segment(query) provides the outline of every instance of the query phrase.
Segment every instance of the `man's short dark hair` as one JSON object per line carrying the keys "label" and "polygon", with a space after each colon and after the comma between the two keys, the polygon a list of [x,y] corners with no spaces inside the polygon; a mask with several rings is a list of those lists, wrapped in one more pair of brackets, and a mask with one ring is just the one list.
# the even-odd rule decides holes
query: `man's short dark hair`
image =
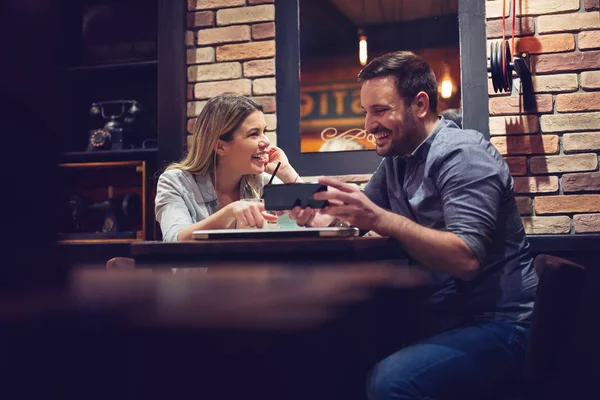
{"label": "man's short dark hair", "polygon": [[358,82],[363,82],[375,78],[389,76],[395,77],[396,87],[400,96],[404,99],[407,106],[409,106],[419,92],[424,91],[429,97],[429,110],[437,114],[437,80],[430,66],[423,58],[409,51],[397,51],[380,56],[374,59],[358,73]]}

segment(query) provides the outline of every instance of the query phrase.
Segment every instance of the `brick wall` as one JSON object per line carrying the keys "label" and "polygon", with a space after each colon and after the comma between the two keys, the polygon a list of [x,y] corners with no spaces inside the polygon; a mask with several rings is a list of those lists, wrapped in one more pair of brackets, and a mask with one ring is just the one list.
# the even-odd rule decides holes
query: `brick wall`
{"label": "brick wall", "polygon": [[188,0],[187,29],[186,34],[187,56],[187,73],[188,101],[187,106],[188,132],[191,132],[195,116],[199,114],[207,99],[221,92],[234,92],[252,97],[264,106],[266,117],[268,135],[272,143],[276,145],[275,86],[275,51],[274,0]]}
{"label": "brick wall", "polygon": [[[521,97],[517,94],[495,94],[490,81],[489,99],[491,141],[506,158],[514,177],[518,204],[528,234],[555,234],[600,232],[600,174],[598,164],[600,149],[600,19],[597,0],[517,0],[516,42],[517,50],[531,52],[536,108],[528,112],[523,111]],[[491,41],[498,40],[502,34],[502,0],[487,0],[486,7],[488,48]],[[512,31],[511,0],[507,2],[507,36]]]}
{"label": "brick wall", "polygon": [[[528,234],[600,233],[600,175],[599,166],[600,142],[600,21],[598,0],[517,0],[517,49],[532,53],[536,109],[523,112],[520,96],[516,94],[495,94],[490,83],[490,125],[491,141],[505,157],[514,177],[518,204]],[[251,96],[265,105],[269,135],[276,144],[275,84],[274,0],[188,0],[187,58],[188,62],[188,131],[207,98],[219,92],[232,91]],[[488,43],[501,37],[502,0],[487,0],[486,9]],[[368,179],[368,175],[345,176],[348,181],[360,184]],[[510,36],[511,19],[506,24]],[[507,0],[507,9],[513,1]]]}

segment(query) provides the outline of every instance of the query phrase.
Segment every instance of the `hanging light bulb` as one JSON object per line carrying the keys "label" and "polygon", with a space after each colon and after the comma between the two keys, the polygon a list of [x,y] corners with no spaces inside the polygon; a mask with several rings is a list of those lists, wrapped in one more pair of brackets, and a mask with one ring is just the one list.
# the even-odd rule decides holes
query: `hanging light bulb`
{"label": "hanging light bulb", "polygon": [[367,42],[367,38],[363,30],[359,28],[358,32],[359,38],[359,60],[361,65],[364,66],[366,65],[368,59]]}
{"label": "hanging light bulb", "polygon": [[441,82],[441,96],[446,99],[451,97],[452,95],[453,89],[453,85],[451,80],[450,79],[446,79]]}
{"label": "hanging light bulb", "polygon": [[454,86],[450,74],[448,65],[444,62],[442,69],[443,69],[442,76],[440,84],[440,96],[445,99],[447,99],[451,97],[454,91]]}

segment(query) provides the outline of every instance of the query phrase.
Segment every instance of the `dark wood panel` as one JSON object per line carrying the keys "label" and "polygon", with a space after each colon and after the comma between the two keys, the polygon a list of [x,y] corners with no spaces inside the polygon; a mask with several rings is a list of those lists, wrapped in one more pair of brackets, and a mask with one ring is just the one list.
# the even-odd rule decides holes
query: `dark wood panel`
{"label": "dark wood panel", "polygon": [[186,103],[187,99],[186,86],[186,59],[185,38],[186,16],[186,1],[158,0],[159,17],[158,32],[159,63],[158,68],[158,138],[159,142],[158,163],[159,169],[169,163],[180,159],[184,150],[186,131]]}

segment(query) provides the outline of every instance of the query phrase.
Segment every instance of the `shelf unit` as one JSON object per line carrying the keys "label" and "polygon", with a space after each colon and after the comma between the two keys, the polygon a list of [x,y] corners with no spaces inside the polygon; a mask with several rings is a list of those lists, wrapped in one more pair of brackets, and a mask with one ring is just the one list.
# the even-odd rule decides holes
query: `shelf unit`
{"label": "shelf unit", "polygon": [[[185,143],[186,129],[186,76],[185,53],[186,3],[172,0],[62,0],[61,14],[64,37],[61,76],[65,98],[59,131],[57,164],[62,168],[75,168],[92,173],[92,165],[102,168],[118,163],[138,163],[144,166],[143,199],[145,213],[143,235],[132,239],[66,240],[61,242],[63,249],[76,244],[78,254],[86,254],[80,249],[82,245],[111,247],[118,244],[122,253],[122,244],[141,239],[160,239],[160,234],[153,217],[153,199],[158,174],[165,165],[180,158]],[[102,128],[107,121],[90,113],[92,103],[116,100],[134,100],[140,104],[143,111],[136,115],[136,121],[132,126],[132,146],[121,150],[87,150],[90,130]],[[64,182],[69,192],[76,193],[75,182]],[[113,256],[110,251],[100,252],[94,250],[89,253]]]}
{"label": "shelf unit", "polygon": [[[130,228],[126,231],[104,232],[64,232],[59,238],[63,237],[58,243],[130,243],[135,241],[151,239],[153,235],[146,229],[153,219],[148,215],[148,204],[153,205],[149,188],[147,184],[147,165],[145,161],[103,161],[99,162],[75,162],[58,164],[62,179],[78,185],[74,188],[70,186],[63,187],[62,199],[69,198],[73,193],[73,189],[78,189],[86,205],[79,207],[81,213],[87,214],[95,202],[102,202],[104,198],[97,198],[102,189],[108,190],[108,196],[113,202],[114,209],[109,210],[105,203],[99,211],[104,211],[108,216],[108,211],[118,211],[119,217],[123,217],[120,210],[125,209],[124,201],[118,199],[118,193],[135,193],[141,198],[141,208],[139,217],[135,216],[125,223]],[[99,217],[97,212],[95,216],[96,227],[100,227],[98,223]],[[88,222],[88,226],[95,225]],[[82,223],[87,223],[82,219]]]}
{"label": "shelf unit", "polygon": [[158,65],[158,60],[149,60],[147,61],[128,62],[118,63],[111,63],[95,65],[78,66],[70,67],[65,67],[63,71],[75,73],[92,72],[98,72],[120,70],[129,70],[145,68],[156,68]]}

